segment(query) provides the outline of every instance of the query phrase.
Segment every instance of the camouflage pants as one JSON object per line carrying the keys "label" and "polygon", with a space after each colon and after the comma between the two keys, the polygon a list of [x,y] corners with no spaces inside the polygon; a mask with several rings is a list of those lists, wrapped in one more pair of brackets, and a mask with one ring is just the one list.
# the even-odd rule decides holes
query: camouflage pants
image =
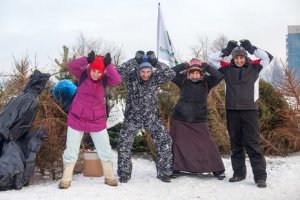
{"label": "camouflage pants", "polygon": [[[156,164],[157,176],[170,175],[172,174],[172,163],[173,159],[172,152],[172,144],[171,138],[168,132],[160,119],[152,120],[148,120],[144,123],[144,128],[148,130],[151,134],[156,147],[156,151],[157,153],[155,162]],[[132,153],[131,149],[137,132],[142,126],[132,121],[125,120],[121,129],[120,134],[118,146],[118,168],[117,172],[119,177],[123,177],[129,179],[131,178],[132,168],[132,163],[131,159]]]}

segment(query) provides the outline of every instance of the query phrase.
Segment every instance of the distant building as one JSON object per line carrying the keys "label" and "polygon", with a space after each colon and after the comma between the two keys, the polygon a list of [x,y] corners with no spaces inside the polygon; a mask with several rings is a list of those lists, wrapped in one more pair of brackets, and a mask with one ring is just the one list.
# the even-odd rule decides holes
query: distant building
{"label": "distant building", "polygon": [[300,25],[292,25],[288,26],[288,34],[286,39],[287,55],[287,66],[294,69],[296,72],[296,76],[299,81],[300,79]]}

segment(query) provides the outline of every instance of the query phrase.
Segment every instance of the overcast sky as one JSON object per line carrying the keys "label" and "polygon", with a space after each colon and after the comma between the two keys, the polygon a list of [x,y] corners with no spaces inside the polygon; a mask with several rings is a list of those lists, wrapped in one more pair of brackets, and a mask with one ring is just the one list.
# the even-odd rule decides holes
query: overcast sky
{"label": "overcast sky", "polygon": [[86,37],[101,38],[106,41],[112,42],[117,46],[123,45],[127,59],[132,58],[137,50],[156,50],[157,18],[157,12],[158,2],[160,2],[163,16],[173,44],[180,54],[189,57],[191,46],[196,44],[199,37],[207,37],[212,40],[221,34],[236,40],[247,38],[256,46],[266,50],[285,60],[287,25],[300,25],[300,0],[254,0],[250,1],[244,0],[163,0],[47,0],[0,0],[0,72],[10,68],[14,56],[18,59],[27,54],[34,61],[35,54],[39,65],[47,66],[53,63],[54,58],[60,58],[63,45],[71,46],[75,44],[81,31]]}

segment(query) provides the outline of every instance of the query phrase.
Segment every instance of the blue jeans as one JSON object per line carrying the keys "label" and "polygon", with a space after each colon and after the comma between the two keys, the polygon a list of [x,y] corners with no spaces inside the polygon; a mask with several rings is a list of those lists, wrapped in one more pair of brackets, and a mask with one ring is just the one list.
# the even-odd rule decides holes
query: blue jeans
{"label": "blue jeans", "polygon": [[[84,133],[82,131],[78,131],[69,127],[68,128],[67,133],[67,137],[66,148],[63,155],[63,162],[66,163],[74,163],[77,161],[80,148],[81,141],[83,137]],[[107,162],[112,161],[112,152],[110,143],[108,133],[106,129],[103,130],[98,132],[91,132],[90,134],[93,141],[98,155],[101,160]]]}

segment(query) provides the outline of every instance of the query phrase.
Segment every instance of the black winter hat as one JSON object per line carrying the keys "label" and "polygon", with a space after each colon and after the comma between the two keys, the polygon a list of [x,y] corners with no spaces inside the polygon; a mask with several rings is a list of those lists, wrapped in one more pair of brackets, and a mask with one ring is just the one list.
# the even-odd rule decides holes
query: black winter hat
{"label": "black winter hat", "polygon": [[231,53],[232,58],[234,58],[238,56],[242,56],[247,57],[247,53],[245,49],[243,47],[239,46],[238,46],[234,48]]}

